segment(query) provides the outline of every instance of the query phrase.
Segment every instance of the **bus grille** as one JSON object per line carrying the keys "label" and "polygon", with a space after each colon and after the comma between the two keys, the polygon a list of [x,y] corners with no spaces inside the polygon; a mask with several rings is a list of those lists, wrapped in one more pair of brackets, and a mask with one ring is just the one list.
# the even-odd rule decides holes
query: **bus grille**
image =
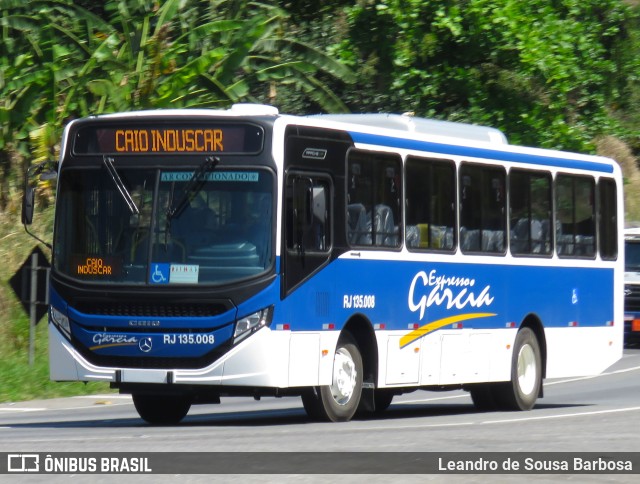
{"label": "bus grille", "polygon": [[222,304],[199,303],[169,304],[159,304],[148,302],[139,303],[129,302],[115,302],[113,303],[81,303],[76,306],[77,310],[85,314],[101,315],[105,316],[146,317],[211,317],[216,316],[225,312],[229,309]]}
{"label": "bus grille", "polygon": [[624,302],[625,312],[640,312],[640,285],[632,284],[626,284],[625,287],[625,297]]}

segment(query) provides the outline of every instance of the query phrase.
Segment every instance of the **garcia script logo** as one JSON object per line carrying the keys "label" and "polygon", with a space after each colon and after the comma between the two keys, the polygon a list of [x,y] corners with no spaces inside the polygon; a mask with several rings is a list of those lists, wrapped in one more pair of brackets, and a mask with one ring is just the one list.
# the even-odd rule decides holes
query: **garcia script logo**
{"label": "garcia script logo", "polygon": [[[425,271],[418,272],[412,280],[408,296],[408,307],[413,312],[420,312],[420,321],[424,318],[426,308],[433,306],[445,306],[447,310],[454,308],[458,310],[469,308],[480,308],[484,306],[490,306],[494,300],[490,293],[490,285],[486,285],[481,291],[474,290],[476,283],[475,279],[453,276],[438,275],[435,269],[430,271],[428,275]],[[458,323],[462,321],[496,316],[495,313],[482,312],[454,314],[441,319],[429,322],[403,336],[399,343],[401,348],[426,335],[445,326]]]}
{"label": "garcia script logo", "polygon": [[[490,294],[490,285],[486,285],[478,294],[471,290],[475,285],[475,279],[451,276],[438,275],[434,268],[428,275],[423,271],[418,272],[414,277],[410,286],[408,301],[409,309],[413,312],[420,311],[420,320],[422,320],[427,307],[445,305],[447,309],[463,309],[467,307],[479,308],[483,306],[490,306],[494,299]],[[420,299],[416,302],[416,293]]]}

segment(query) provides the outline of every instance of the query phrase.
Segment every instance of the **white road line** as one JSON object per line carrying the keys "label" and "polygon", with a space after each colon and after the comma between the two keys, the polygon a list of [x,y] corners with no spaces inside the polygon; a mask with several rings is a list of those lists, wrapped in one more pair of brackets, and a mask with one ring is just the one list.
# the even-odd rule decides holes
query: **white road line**
{"label": "white road line", "polygon": [[0,407],[0,412],[31,412],[44,411],[48,409],[46,408],[36,408],[14,407]]}
{"label": "white road line", "polygon": [[131,395],[113,394],[99,394],[95,395],[82,395],[70,397],[76,399],[94,399],[98,400],[113,399],[131,399]]}
{"label": "white road line", "polygon": [[527,421],[581,417],[603,414],[626,412],[635,411],[639,411],[640,407],[629,407],[623,408],[597,411],[558,415],[558,414],[545,416],[495,420],[479,421],[469,421],[453,423],[426,424],[418,425],[411,425],[391,426],[387,427],[381,426],[371,426],[355,428],[352,427],[344,429],[350,432],[369,431],[381,431],[414,430],[430,428],[457,427],[481,425],[500,424],[508,424]]}
{"label": "white road line", "polygon": [[[633,367],[594,375],[560,380],[548,381],[544,381],[544,387],[559,384],[586,380],[619,374],[640,370],[640,366]],[[463,398],[469,398],[469,395],[466,393],[461,395],[453,395],[441,397],[430,398],[398,401],[394,401],[394,404],[410,404],[432,402],[436,401]]]}
{"label": "white road line", "polygon": [[517,422],[564,418],[580,417],[604,414],[635,411],[640,410],[640,407],[628,407],[622,408],[587,412],[583,412],[568,414],[554,415],[531,417],[497,420],[493,420],[480,422],[480,424],[512,423]]}
{"label": "white road line", "polygon": [[[89,404],[82,406],[62,407],[58,408],[50,407],[28,407],[12,406],[0,407],[0,413],[4,412],[9,413],[18,413],[35,412],[51,410],[59,411],[66,410],[73,410],[94,408],[98,408],[106,406],[114,406],[127,405],[131,400],[131,395],[107,394],[103,395],[84,395],[68,397],[72,399],[87,399],[94,400],[94,404]],[[110,400],[124,400],[120,402],[114,403]]]}
{"label": "white road line", "polygon": [[574,378],[570,379],[560,380],[549,382],[545,382],[545,386],[563,383],[586,380],[600,377],[613,375],[625,373],[633,371],[637,371],[640,370],[640,366],[636,366],[638,367],[633,367],[614,371],[610,372],[600,373],[602,374]]}
{"label": "white road line", "polygon": [[393,404],[410,404],[430,402],[443,400],[447,400],[461,398],[470,398],[469,393],[465,393],[460,395],[453,395],[441,397],[430,398],[420,399],[408,400],[398,401],[394,399]]}

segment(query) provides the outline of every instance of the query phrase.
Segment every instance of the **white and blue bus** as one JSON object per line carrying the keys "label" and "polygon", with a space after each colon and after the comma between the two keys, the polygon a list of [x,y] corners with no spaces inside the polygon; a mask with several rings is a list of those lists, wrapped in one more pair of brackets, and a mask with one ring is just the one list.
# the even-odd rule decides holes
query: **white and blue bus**
{"label": "white and blue bus", "polygon": [[[268,106],[238,105],[227,111],[167,110],[96,116],[73,121],[65,129],[59,161],[54,163],[58,179],[50,283],[50,377],[57,381],[101,381],[131,396],[141,417],[151,423],[179,422],[194,404],[219,402],[221,396],[300,396],[308,415],[318,419],[347,422],[356,414],[385,410],[395,395],[416,390],[468,390],[477,408],[529,410],[543,393],[543,379],[598,374],[622,356],[624,275],[622,177],[618,164],[606,158],[508,145],[505,136],[495,129],[395,115],[284,116]],[[28,189],[25,222],[30,222],[33,190]]]}

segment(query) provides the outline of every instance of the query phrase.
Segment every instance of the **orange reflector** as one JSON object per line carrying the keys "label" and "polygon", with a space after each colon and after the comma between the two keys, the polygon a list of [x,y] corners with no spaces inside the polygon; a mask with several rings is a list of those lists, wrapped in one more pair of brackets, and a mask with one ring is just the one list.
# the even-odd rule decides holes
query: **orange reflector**
{"label": "orange reflector", "polygon": [[632,321],[631,330],[635,332],[640,331],[640,319],[635,319]]}
{"label": "orange reflector", "polygon": [[414,349],[414,353],[418,353],[420,350],[420,348],[419,347],[415,347]]}
{"label": "orange reflector", "polygon": [[329,352],[329,351],[325,349],[324,350],[323,349],[321,353],[322,355],[323,356],[327,356]]}

